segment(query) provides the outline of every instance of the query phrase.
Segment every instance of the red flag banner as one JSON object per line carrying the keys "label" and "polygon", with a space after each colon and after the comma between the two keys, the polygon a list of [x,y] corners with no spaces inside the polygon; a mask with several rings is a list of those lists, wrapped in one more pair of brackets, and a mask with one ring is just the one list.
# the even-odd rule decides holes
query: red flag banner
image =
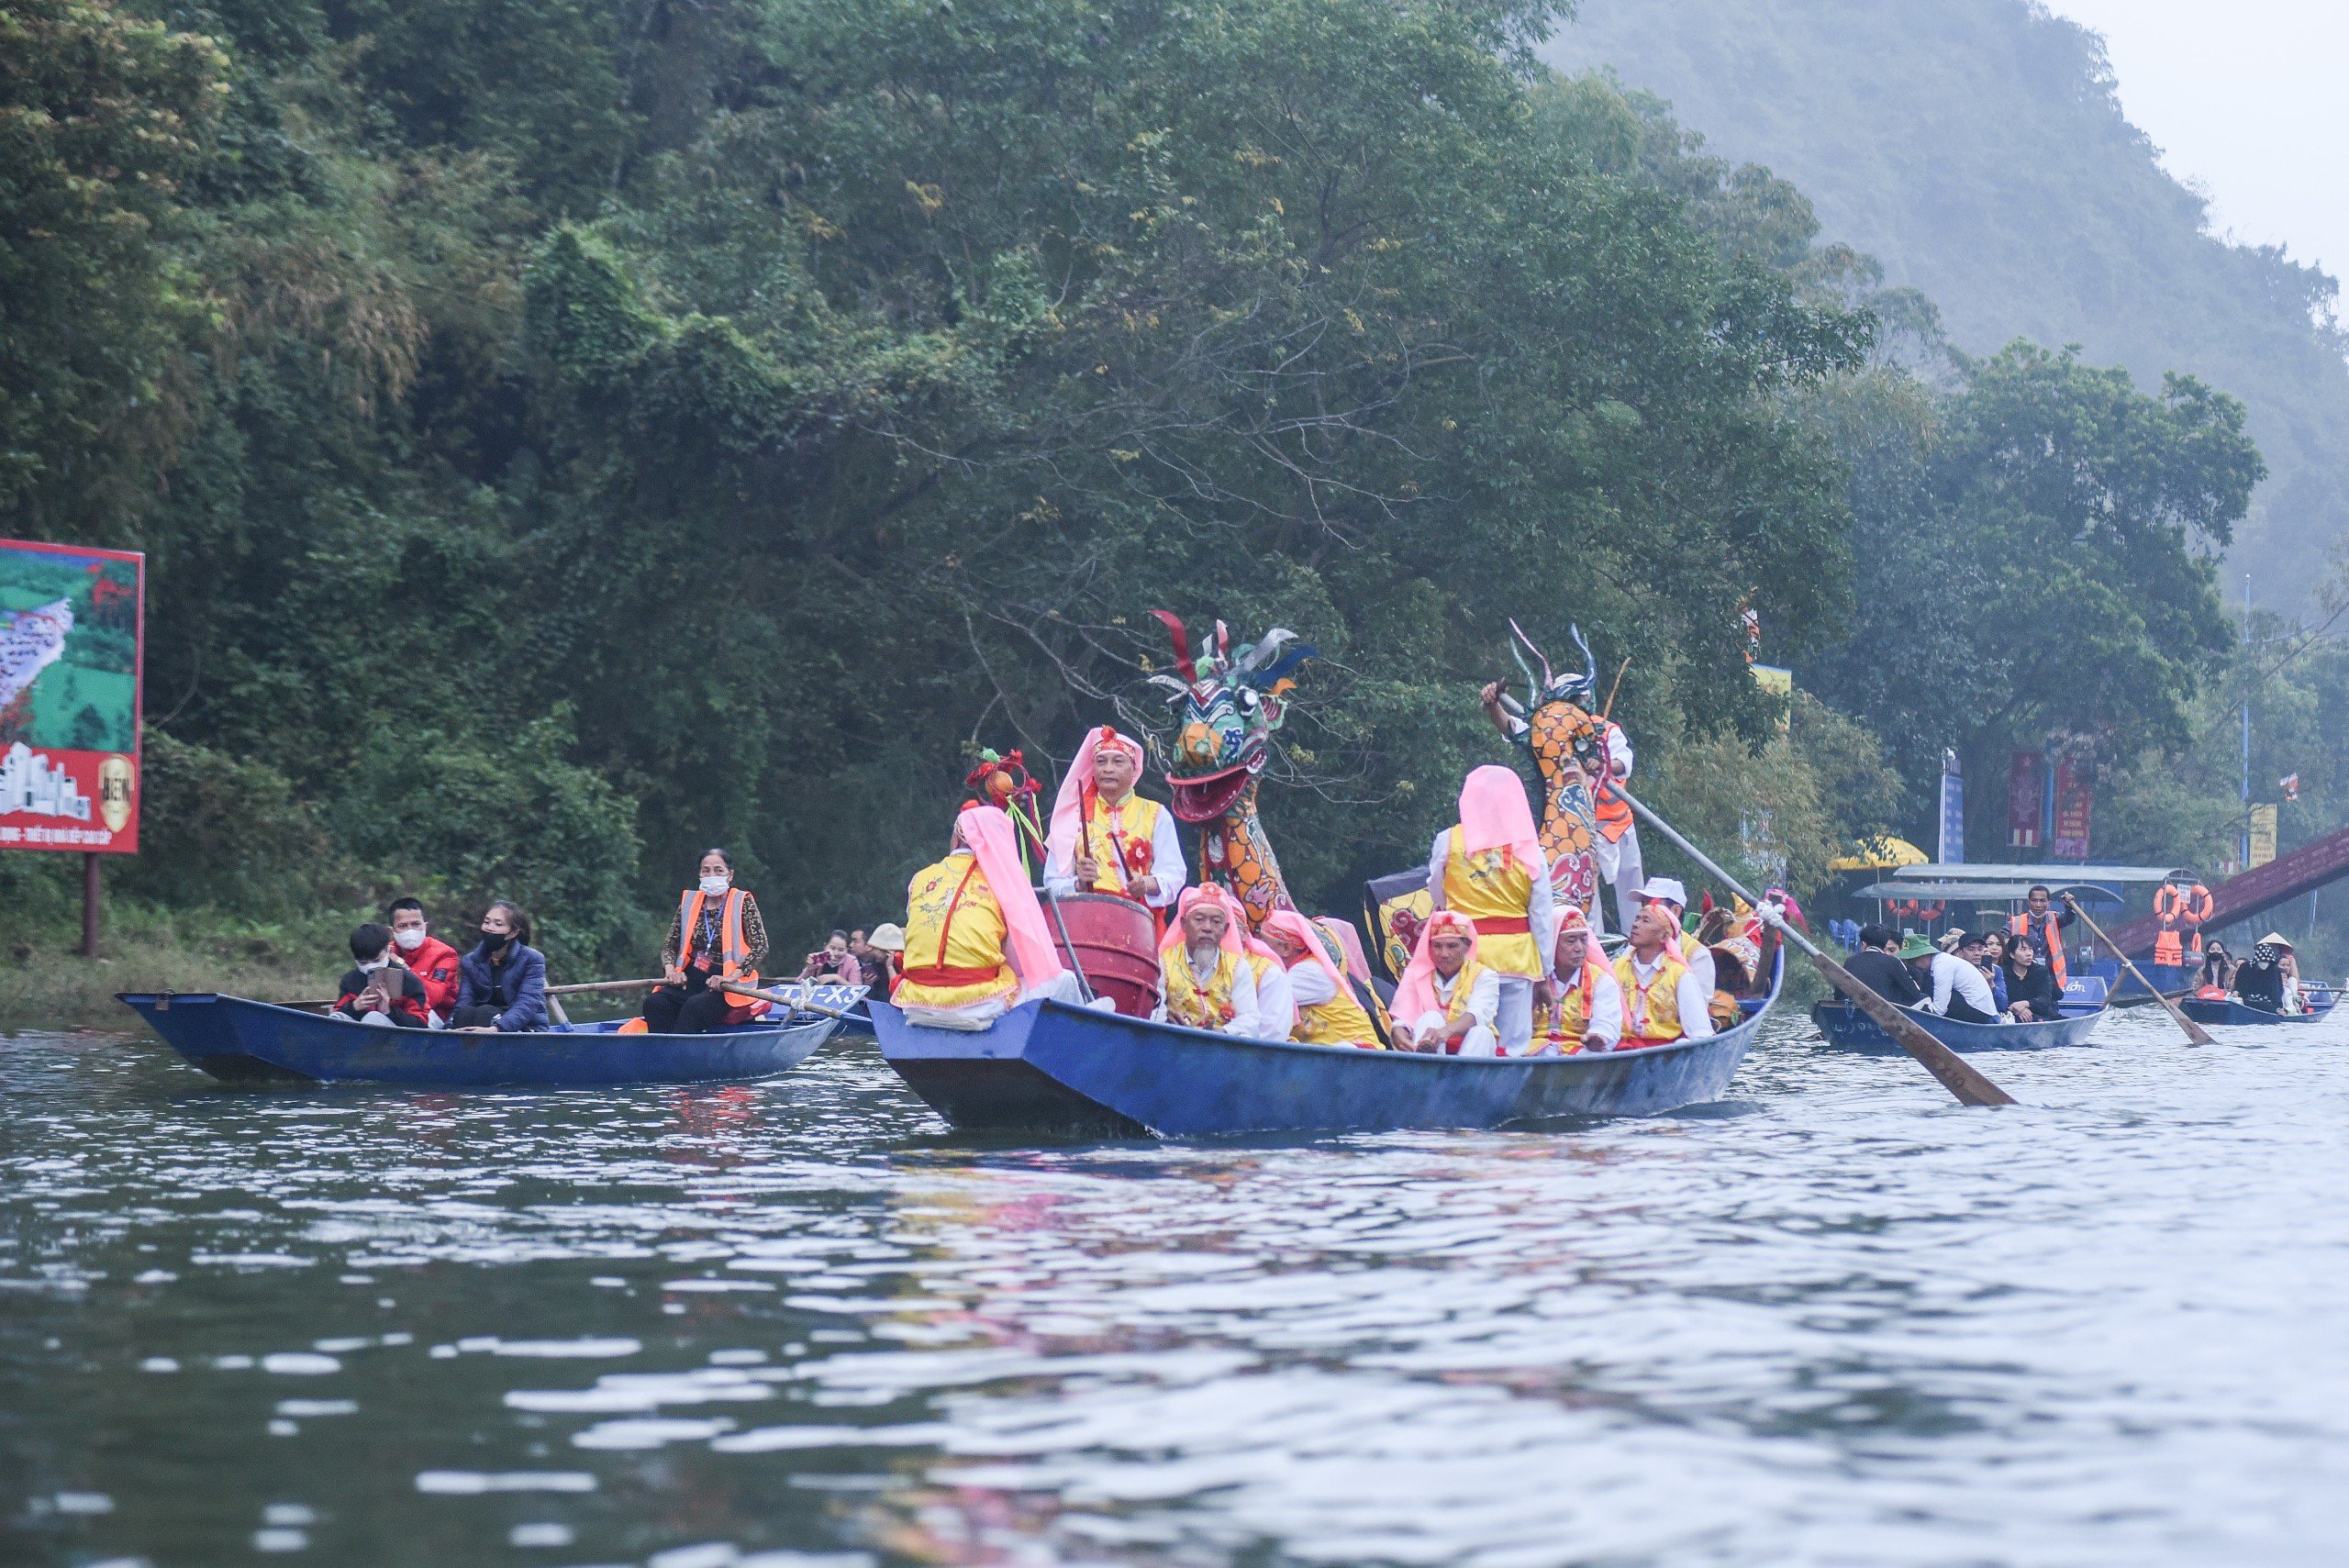
{"label": "red flag banner", "polygon": [[2016,751],[2011,754],[2009,792],[2009,817],[2008,828],[2009,847],[2037,848],[2041,840],[2044,756],[2038,751]]}
{"label": "red flag banner", "polygon": [[2089,853],[2093,792],[2087,756],[2074,752],[2059,758],[2054,768],[2053,835],[2048,848],[2051,854],[2057,859],[2086,860]]}
{"label": "red flag banner", "polygon": [[139,687],[143,643],[143,558],[136,553],[0,539],[0,849],[134,853],[138,847],[140,793]]}

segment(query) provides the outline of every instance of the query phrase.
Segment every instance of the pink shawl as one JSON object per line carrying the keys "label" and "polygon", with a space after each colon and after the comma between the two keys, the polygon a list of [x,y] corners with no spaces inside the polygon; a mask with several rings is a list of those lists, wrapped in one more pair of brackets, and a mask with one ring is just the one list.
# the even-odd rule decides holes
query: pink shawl
{"label": "pink shawl", "polygon": [[1464,848],[1472,854],[1506,848],[1520,865],[1532,866],[1539,858],[1537,832],[1522,781],[1511,768],[1490,763],[1475,768],[1466,776],[1459,798]]}
{"label": "pink shawl", "polygon": [[1278,908],[1267,917],[1264,929],[1280,931],[1304,949],[1308,961],[1319,965],[1326,973],[1338,996],[1348,996],[1350,993],[1346,981],[1330,959],[1315,923],[1295,910]]}
{"label": "pink shawl", "polygon": [[1011,959],[1018,971],[1024,994],[1050,983],[1065,969],[1019,853],[1011,819],[1000,806],[967,805],[957,818],[961,840],[971,849],[1004,917]]}
{"label": "pink shawl", "polygon": [[1442,1011],[1434,993],[1434,963],[1429,950],[1429,938],[1443,929],[1455,930],[1466,936],[1470,947],[1464,961],[1463,973],[1476,962],[1477,936],[1472,919],[1448,910],[1438,910],[1431,915],[1423,926],[1419,944],[1400,981],[1391,1011],[1399,1024],[1413,1024],[1426,1013]]}
{"label": "pink shawl", "polygon": [[1073,866],[1078,855],[1085,797],[1095,790],[1094,754],[1100,746],[1110,745],[1130,754],[1139,770],[1145,763],[1145,753],[1141,744],[1105,725],[1088,731],[1060,784],[1051,818],[1047,840],[1047,855],[1063,867]]}
{"label": "pink shawl", "polygon": [[[1608,962],[1604,950],[1592,931],[1582,911],[1572,905],[1566,905],[1560,914],[1559,935],[1563,936],[1570,926],[1579,928],[1582,933],[1586,955],[1588,961],[1606,968]],[[1562,967],[1559,976],[1560,982],[1564,983],[1566,974]],[[1554,939],[1552,945],[1554,951],[1556,944]]]}
{"label": "pink shawl", "polygon": [[1349,974],[1367,986],[1373,977],[1358,932],[1353,924],[1334,917],[1316,917],[1316,923],[1336,940],[1345,958],[1345,966]]}
{"label": "pink shawl", "polygon": [[1182,918],[1202,902],[1221,905],[1227,914],[1227,925],[1219,945],[1223,951],[1237,955],[1246,951],[1241,935],[1247,922],[1229,895],[1219,884],[1211,883],[1186,887],[1177,899],[1174,918],[1169,920],[1160,944],[1162,959],[1172,959],[1183,953],[1188,944]]}

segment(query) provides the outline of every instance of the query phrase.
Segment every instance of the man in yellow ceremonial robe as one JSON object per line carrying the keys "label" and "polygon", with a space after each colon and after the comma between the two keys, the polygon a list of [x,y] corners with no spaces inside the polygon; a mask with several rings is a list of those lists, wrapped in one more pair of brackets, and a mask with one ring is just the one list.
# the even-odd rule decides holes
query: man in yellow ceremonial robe
{"label": "man in yellow ceremonial robe", "polygon": [[1170,907],[1184,889],[1186,873],[1172,811],[1134,793],[1145,762],[1142,746],[1106,725],[1090,731],[1060,784],[1048,830],[1043,885],[1057,897],[1078,892],[1117,895],[1131,898],[1156,911]]}
{"label": "man in yellow ceremonial robe", "polygon": [[1554,924],[1548,863],[1539,843],[1522,781],[1511,768],[1487,764],[1470,772],[1460,795],[1461,820],[1434,838],[1429,865],[1429,883],[1433,908],[1465,916],[1475,927],[1479,962],[1495,974],[1500,987],[1497,1030],[1503,1054],[1522,1055],[1531,1038],[1533,1004],[1552,999],[1553,959],[1548,939]]}
{"label": "man in yellow ceremonial robe", "polygon": [[1615,970],[1626,1018],[1622,1049],[1666,1044],[1683,1039],[1709,1039],[1716,1031],[1708,1010],[1711,990],[1676,953],[1679,925],[1676,907],[1668,900],[1651,896],[1642,902],[1633,920],[1626,950],[1616,960]]}
{"label": "man in yellow ceremonial robe", "polygon": [[892,997],[912,1024],[972,1030],[985,1029],[1011,1006],[1041,996],[1073,1003],[1080,1000],[1076,977],[1061,960],[1018,852],[1011,820],[998,806],[967,806],[958,817],[949,854],[913,877],[909,885],[903,974]]}

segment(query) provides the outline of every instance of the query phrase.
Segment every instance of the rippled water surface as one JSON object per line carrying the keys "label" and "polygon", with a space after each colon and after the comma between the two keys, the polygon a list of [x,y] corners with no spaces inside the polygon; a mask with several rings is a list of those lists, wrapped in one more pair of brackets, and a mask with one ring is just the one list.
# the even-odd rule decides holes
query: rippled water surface
{"label": "rippled water surface", "polygon": [[1998,1113],[1959,1110],[1911,1063],[1831,1054],[1798,1019],[1776,1021],[1723,1105],[1682,1117],[1539,1133],[1390,1136],[1273,1145],[1015,1145],[955,1137],[902,1089],[868,1043],[835,1044],[788,1077],[747,1087],[542,1095],[239,1091],[212,1084],[152,1040],[25,1035],[0,1047],[0,1560],[61,1563],[615,1564],[841,1568],[861,1563],[2333,1564],[2349,1553],[2349,1025],[2237,1033],[2198,1051],[2142,1014],[2108,1020],[2095,1048],[1981,1061],[2025,1106]]}

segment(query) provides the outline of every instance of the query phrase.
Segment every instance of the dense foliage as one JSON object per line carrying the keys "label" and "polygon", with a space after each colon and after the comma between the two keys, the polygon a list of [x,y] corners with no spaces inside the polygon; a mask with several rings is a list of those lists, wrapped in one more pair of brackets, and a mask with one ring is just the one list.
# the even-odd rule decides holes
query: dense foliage
{"label": "dense foliage", "polygon": [[[149,851],[121,874],[145,898],[266,916],[415,886],[473,913],[494,892],[534,905],[563,962],[640,962],[696,850],[732,846],[783,940],[895,912],[904,873],[937,847],[975,744],[1061,758],[1089,721],[1161,719],[1143,677],[1167,656],[1152,607],[1254,634],[1277,622],[1318,648],[1264,810],[1299,895],[1337,910],[1447,817],[1464,768],[1505,753],[1475,709],[1514,616],[1557,656],[1577,622],[1596,644],[1661,802],[1807,886],[1848,835],[1909,812],[1866,729],[1889,735],[1903,766],[1929,737],[1872,661],[1904,587],[1901,536],[1973,538],[1984,583],[2066,617],[2086,595],[2106,686],[2076,702],[2028,684],[1968,744],[2040,725],[2187,733],[2198,677],[2225,639],[2199,548],[2224,539],[2258,471],[2234,404],[2186,380],[2146,396],[2121,375],[2024,347],[1929,384],[1877,327],[1931,318],[1819,228],[1791,184],[1709,158],[1655,110],[1598,80],[1558,83],[1532,60],[1545,11],[1517,0],[1175,6],[1154,0],[783,0],[221,4],[145,19],[88,0],[5,0],[8,25],[43,48],[0,67],[13,106],[0,266],[60,281],[50,319],[8,309],[6,532],[138,547],[150,553]],[[1747,676],[1740,612],[1753,608],[1772,659],[1818,668],[1824,695],[1776,712]],[[0,863],[17,910],[56,909],[55,867]],[[1988,645],[1978,619],[1947,632],[1972,660]],[[106,150],[112,116],[148,161]]]}

